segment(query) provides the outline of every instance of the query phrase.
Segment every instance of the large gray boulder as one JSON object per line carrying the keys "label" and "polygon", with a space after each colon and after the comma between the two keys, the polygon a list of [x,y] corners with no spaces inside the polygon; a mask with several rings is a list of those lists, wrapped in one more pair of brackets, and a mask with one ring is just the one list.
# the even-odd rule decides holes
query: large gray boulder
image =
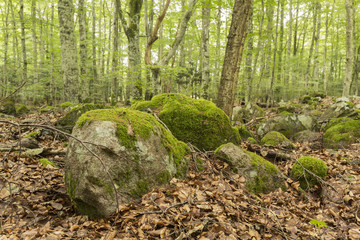
{"label": "large gray boulder", "polygon": [[284,178],[283,176],[276,166],[254,153],[246,151],[235,145],[231,143],[226,144],[221,146],[215,151],[216,158],[229,164],[233,172],[238,174],[246,179],[246,185],[247,189],[257,194],[260,193],[268,193],[276,190],[279,188],[285,189]]}
{"label": "large gray boulder", "polygon": [[301,114],[301,115],[280,116],[274,117],[276,118],[269,119],[265,122],[260,124],[259,128],[257,129],[257,133],[260,137],[261,138],[267,133],[271,131],[276,131],[281,133],[288,138],[292,136],[296,133],[305,130],[313,130],[317,125],[317,123],[315,119],[310,116]]}
{"label": "large gray boulder", "polygon": [[[180,177],[186,176],[187,168],[187,162],[184,157],[188,150],[186,144],[177,140],[150,114],[134,110],[122,108],[118,109],[106,109],[89,111],[80,117],[73,131],[73,135],[80,140],[97,144],[99,145],[86,144],[105,164],[115,184],[120,203],[127,203],[142,196],[154,187],[168,183],[173,176]],[[79,212],[89,216],[106,217],[114,213],[117,207],[114,188],[110,179],[101,162],[88,151],[77,141],[70,139],[65,164],[65,181],[68,193]]]}
{"label": "large gray boulder", "polygon": [[319,118],[319,122],[328,122],[329,120],[341,117],[350,116],[357,113],[353,110],[352,106],[349,105],[349,102],[341,101],[338,98],[339,102],[338,100],[335,104],[330,105],[325,111]]}
{"label": "large gray boulder", "polygon": [[250,121],[255,118],[260,117],[264,117],[265,115],[265,113],[263,109],[256,104],[251,102],[249,102],[243,107],[238,106],[233,108],[232,121],[244,123],[246,123]]}

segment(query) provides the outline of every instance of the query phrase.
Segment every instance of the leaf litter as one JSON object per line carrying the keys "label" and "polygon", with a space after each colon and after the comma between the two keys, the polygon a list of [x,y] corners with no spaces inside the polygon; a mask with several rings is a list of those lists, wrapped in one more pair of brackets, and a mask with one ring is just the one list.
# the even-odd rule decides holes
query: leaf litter
{"label": "leaf litter", "polygon": [[[0,168],[0,240],[11,239],[101,239],[105,240],[118,239],[199,239],[203,240],[210,239],[326,239],[360,239],[360,144],[356,143],[345,150],[332,151],[323,149],[314,151],[307,143],[297,144],[297,149],[285,152],[291,156],[291,160],[274,162],[285,176],[289,176],[292,165],[298,157],[305,155],[315,157],[325,161],[329,169],[328,176],[324,179],[326,183],[315,187],[307,193],[298,189],[299,183],[287,178],[287,191],[278,190],[268,194],[253,195],[244,187],[245,180],[242,176],[231,174],[227,164],[201,154],[197,156],[202,159],[204,171],[198,171],[195,161],[191,161],[187,179],[172,179],[169,185],[154,189],[136,201],[128,204],[121,204],[117,213],[106,219],[92,219],[77,214],[66,192],[63,178],[64,172],[62,168],[63,156],[50,156],[49,160],[55,163],[59,168],[49,165],[43,166],[38,160],[42,156],[29,156],[16,152],[0,152],[1,161]],[[40,147],[60,151],[66,151],[66,140],[54,135],[43,135],[38,140]],[[0,144],[15,144],[18,139],[19,131],[1,123],[0,128]],[[52,113],[38,115],[34,114],[27,117],[43,123],[54,123],[57,115]],[[21,136],[23,137],[35,129],[22,129]],[[243,143],[243,148],[254,149],[247,143]],[[25,119],[19,118],[14,121],[21,121]],[[285,150],[273,149],[280,152]]]}

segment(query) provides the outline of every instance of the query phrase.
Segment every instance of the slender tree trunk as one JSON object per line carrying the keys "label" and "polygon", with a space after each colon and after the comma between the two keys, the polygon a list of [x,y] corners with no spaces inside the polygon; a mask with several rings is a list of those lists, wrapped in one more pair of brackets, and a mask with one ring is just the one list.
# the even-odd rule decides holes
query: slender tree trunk
{"label": "slender tree trunk", "polygon": [[3,61],[4,59],[3,66],[3,76],[2,83],[1,92],[0,96],[2,97],[6,96],[6,89],[8,89],[7,85],[8,85],[7,67],[8,59],[8,55],[7,57],[8,51],[8,41],[9,37],[8,26],[8,21],[9,11],[10,7],[9,6],[10,4],[5,2],[5,8],[4,6],[5,12],[5,16],[4,27],[5,31],[4,46],[4,56]]}
{"label": "slender tree trunk", "polygon": [[64,88],[64,101],[70,101],[75,103],[79,102],[81,97],[78,86],[79,82],[79,72],[77,58],[76,42],[74,30],[74,11],[73,4],[72,0],[59,0],[58,3],[59,29],[60,33],[61,49],[61,58],[63,78]]}
{"label": "slender tree trunk", "polygon": [[[262,36],[263,26],[265,14],[265,7],[264,0],[262,0],[261,3],[261,9],[262,9],[261,13],[261,17],[259,25],[258,42],[256,48],[256,53],[254,61],[253,68],[252,76],[255,77],[256,72],[257,68],[258,59],[260,54],[260,52],[262,49]],[[261,78],[259,78],[257,89],[259,89]],[[265,52],[265,51],[261,51],[263,52],[262,57]],[[261,73],[262,75],[262,70]],[[262,60],[261,62],[263,62]]]}
{"label": "slender tree trunk", "polygon": [[50,48],[51,64],[50,83],[50,104],[54,104],[56,103],[55,78],[55,62],[54,43],[53,31],[54,27],[54,11],[55,7],[53,2],[51,5],[51,15],[50,34]]}
{"label": "slender tree trunk", "polygon": [[[96,19],[95,2],[96,1],[92,0],[92,56],[93,59],[92,64],[92,71],[93,69],[92,77],[91,79],[89,88],[90,96],[91,97],[93,102],[98,102],[99,98],[98,94],[101,92],[97,91],[99,85],[98,80],[98,72],[97,63],[96,46],[97,48],[96,39]],[[101,18],[100,14],[98,18]]]}
{"label": "slender tree trunk", "polygon": [[245,97],[245,101],[246,103],[250,101],[252,97],[252,86],[253,82],[252,75],[252,69],[253,49],[253,41],[254,39],[252,35],[253,31],[253,12],[251,12],[248,25],[248,33],[249,35],[247,43],[247,47],[246,64],[245,70],[246,74],[247,84],[247,88]]}
{"label": "slender tree trunk", "polygon": [[[323,63],[323,90],[326,95],[327,93],[328,78],[327,71],[327,42],[329,31],[329,25],[332,21],[332,11],[329,20],[329,4],[327,4],[326,11],[326,18],[325,25],[326,29],[325,38],[324,48]],[[334,8],[334,4],[332,8],[333,10]],[[335,4],[335,1],[334,2]]]}
{"label": "slender tree trunk", "polygon": [[[34,68],[33,79],[33,84],[38,84],[39,79],[38,78],[38,58],[37,45],[36,24],[36,0],[32,0],[31,10],[32,24],[32,32],[33,50],[33,60],[32,58]],[[33,99],[35,102],[39,93],[38,88],[38,86],[37,85],[35,92],[34,97],[33,95]]]}
{"label": "slender tree trunk", "polygon": [[25,32],[24,13],[24,5],[23,0],[20,0],[20,9],[19,13],[21,28],[21,39],[22,51],[23,59],[22,57],[23,63],[22,81],[23,80],[25,83],[27,80],[27,65],[28,65],[27,60],[26,47],[25,36]]}
{"label": "slender tree trunk", "polygon": [[[273,35],[273,27],[274,12],[275,0],[271,0],[267,2],[266,16],[267,14],[267,28],[266,26],[267,39],[265,47],[266,61],[262,64],[264,64],[264,77],[267,82],[266,97],[265,95],[266,102],[271,97],[272,93],[271,92],[272,84],[271,77],[272,79],[271,70],[271,63],[273,63],[272,59],[272,55],[273,51],[272,46],[274,42]],[[270,87],[268,84],[270,81]]]}
{"label": "slender tree trunk", "polygon": [[209,55],[209,42],[210,20],[210,13],[211,3],[209,0],[203,3],[202,14],[202,71],[203,93],[203,98],[205,99],[209,99],[210,76]]}
{"label": "slender tree trunk", "polygon": [[118,13],[120,4],[120,0],[115,0],[114,12],[113,17],[113,46],[112,53],[113,51],[112,62],[112,76],[111,101],[111,105],[116,105],[116,104],[118,100],[119,84],[118,79],[118,74],[119,68],[118,70],[119,49],[119,15]]}
{"label": "slender tree trunk", "polygon": [[[277,81],[278,83],[282,83],[281,85],[285,85],[285,86],[284,87],[285,89],[288,84],[284,84],[286,83],[281,81],[283,81],[283,62],[284,36],[284,9],[285,7],[284,0],[281,0],[280,5],[280,32],[278,54],[277,75]],[[278,92],[280,93],[284,92],[282,91],[283,92]]]}
{"label": "slender tree trunk", "polygon": [[12,0],[9,0],[10,8],[12,17],[13,33],[13,42],[12,47],[13,45],[13,57],[18,68],[22,67],[21,66],[20,55],[18,47],[19,46],[18,42],[17,33],[17,26],[15,18],[14,9],[13,10]]}
{"label": "slender tree trunk", "polygon": [[236,0],[234,4],[231,23],[227,42],[224,62],[222,72],[219,90],[217,100],[217,106],[223,110],[229,117],[231,119],[232,114],[236,88],[243,50],[247,33],[247,27],[252,7],[252,1],[246,0]]}
{"label": "slender tree trunk", "polygon": [[221,46],[220,42],[221,36],[221,25],[222,27],[221,13],[222,9],[221,8],[221,4],[219,4],[217,11],[217,23],[216,27],[217,31],[216,44],[216,59],[219,61],[215,61],[215,73],[216,89],[218,89],[220,82],[220,61],[220,54]]}
{"label": "slender tree trunk", "polygon": [[314,13],[313,16],[313,31],[311,43],[308,60],[306,73],[305,78],[305,90],[308,91],[310,76],[311,60],[312,62],[314,48],[314,44],[316,36],[317,20],[317,16],[318,12],[317,3],[319,2],[315,2],[313,8]]}
{"label": "slender tree trunk", "polygon": [[82,101],[89,97],[88,69],[87,62],[88,57],[87,50],[87,36],[86,15],[87,9],[85,5],[85,0],[79,0],[78,3],[78,14],[79,28],[80,50],[80,77],[81,95]]}
{"label": "slender tree trunk", "polygon": [[[293,24],[292,5],[292,0],[289,0],[289,20],[288,25],[289,23],[288,38],[287,43],[286,62],[286,72],[284,81],[285,93],[284,92],[285,99],[288,99],[289,95],[289,91],[290,91],[289,87],[289,83],[291,79],[292,64],[291,63],[291,54],[292,28]],[[299,16],[296,16],[296,20],[294,38],[294,48],[296,48],[295,44],[296,40],[297,28],[297,17]],[[298,14],[298,10],[297,8],[297,12]]]}
{"label": "slender tree trunk", "polygon": [[315,40],[315,45],[314,62],[313,79],[315,86],[315,90],[318,91],[319,77],[319,46],[320,38],[321,20],[321,4],[322,3],[318,2],[316,7],[317,7],[317,28]]}
{"label": "slender tree trunk", "polygon": [[342,95],[345,96],[349,96],[350,94],[350,88],[352,80],[353,69],[354,49],[354,25],[353,27],[354,21],[354,1],[352,0],[345,0],[346,16],[346,68],[344,81],[343,86],[343,91]]}

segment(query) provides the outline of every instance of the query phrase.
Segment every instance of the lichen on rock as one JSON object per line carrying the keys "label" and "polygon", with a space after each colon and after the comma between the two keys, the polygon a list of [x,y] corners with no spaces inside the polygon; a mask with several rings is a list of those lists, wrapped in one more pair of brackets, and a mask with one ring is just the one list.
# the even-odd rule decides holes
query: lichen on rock
{"label": "lichen on rock", "polygon": [[[321,178],[323,178],[327,175],[328,169],[324,161],[311,157],[306,156],[299,158],[294,164],[291,170],[291,174],[294,179],[300,181],[300,187],[303,189],[307,190],[312,187],[315,186],[318,182],[317,176]],[[316,175],[316,176],[313,175],[307,172],[305,169],[306,169]]]}
{"label": "lichen on rock", "polygon": [[191,143],[201,150],[214,150],[223,143],[232,142],[236,144],[241,142],[239,134],[236,128],[232,127],[229,118],[221,109],[216,107],[215,104],[209,101],[201,99],[193,99],[180,94],[162,94],[153,97],[151,101],[146,101],[138,102],[131,107],[133,109],[144,111],[149,108],[155,113],[157,113],[159,118],[164,122],[176,138],[184,142],[189,142]]}
{"label": "lichen on rock", "polygon": [[[74,128],[73,135],[81,140],[94,143],[100,146],[90,145],[87,146],[103,160],[115,184],[120,202],[126,203],[140,197],[152,188],[169,182],[172,177],[185,177],[187,173],[188,163],[184,156],[188,151],[186,144],[177,140],[150,114],[124,108],[118,109],[102,109],[90,111],[82,115]],[[68,193],[80,213],[92,216],[105,217],[115,212],[116,208],[115,191],[109,178],[100,161],[83,148],[80,143],[72,139],[69,143],[67,155],[65,162],[65,180]]]}

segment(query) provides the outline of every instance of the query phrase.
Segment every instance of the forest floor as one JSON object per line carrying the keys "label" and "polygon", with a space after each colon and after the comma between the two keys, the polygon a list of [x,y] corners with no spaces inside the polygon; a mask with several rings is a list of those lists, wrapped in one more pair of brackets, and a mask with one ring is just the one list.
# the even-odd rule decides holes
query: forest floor
{"label": "forest floor", "polygon": [[[59,167],[43,166],[39,160],[40,156],[31,157],[19,151],[9,151],[3,146],[12,146],[19,141],[19,129],[10,125],[1,123],[0,128],[0,160],[0,240],[11,239],[101,239],[105,240],[118,239],[290,239],[360,239],[360,143],[353,144],[348,149],[338,150],[312,150],[307,143],[296,144],[296,149],[286,153],[291,156],[291,160],[273,162],[287,177],[295,160],[303,155],[315,157],[325,161],[329,169],[328,174],[321,185],[314,187],[310,192],[303,192],[298,189],[299,183],[288,179],[287,184],[287,191],[278,190],[269,194],[255,195],[245,190],[243,177],[227,174],[227,165],[212,158],[211,153],[194,153],[204,161],[204,171],[198,171],[193,160],[186,179],[172,179],[171,184],[153,190],[137,201],[119,206],[119,212],[106,219],[92,219],[77,214],[67,195],[63,179],[64,171],[62,167],[67,140],[49,131],[43,131],[38,140],[40,147],[47,149],[48,159]],[[8,120],[19,123],[25,119],[31,119],[36,123],[53,124],[62,114],[52,113],[42,114],[36,113]],[[23,137],[35,128],[22,128],[20,135]],[[250,145],[244,142],[242,148],[248,149]],[[284,152],[281,148],[273,151]]]}

